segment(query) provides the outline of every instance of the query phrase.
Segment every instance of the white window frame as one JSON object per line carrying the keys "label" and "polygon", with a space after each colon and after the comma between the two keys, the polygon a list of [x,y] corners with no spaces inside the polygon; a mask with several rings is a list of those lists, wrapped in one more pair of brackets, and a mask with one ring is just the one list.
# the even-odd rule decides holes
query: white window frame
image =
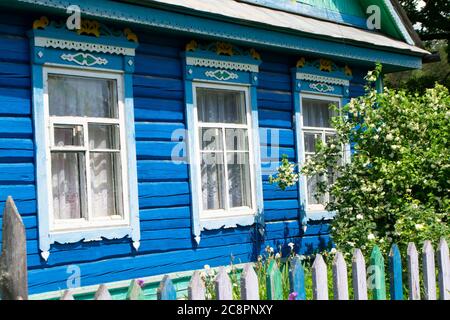
{"label": "white window frame", "polygon": [[[197,199],[199,206],[199,216],[200,220],[213,220],[217,219],[222,220],[230,219],[238,217],[253,216],[257,215],[257,191],[255,171],[255,160],[253,135],[251,102],[249,94],[249,86],[241,85],[220,84],[209,82],[194,81],[192,84],[193,102],[193,128],[195,132],[194,137],[194,151],[199,162],[190,164],[197,166],[197,175],[196,179],[191,179],[191,183],[197,183],[199,191],[197,195]],[[200,141],[198,133],[200,127],[229,128],[240,128],[248,130],[249,155],[251,200],[251,208],[247,207],[229,208],[229,203],[227,170],[226,163],[224,168],[225,176],[225,183],[227,194],[225,204],[225,209],[213,210],[205,210],[203,207],[203,198],[201,172],[201,154]],[[200,124],[198,117],[197,98],[197,88],[216,89],[221,90],[240,91],[244,92],[247,125],[239,124],[212,123],[210,122]],[[225,135],[223,134],[224,154],[226,155]]]}
{"label": "white window frame", "polygon": [[[65,68],[46,66],[43,68],[44,92],[44,102],[45,140],[45,148],[48,161],[46,165],[47,185],[48,199],[49,233],[56,233],[115,227],[126,227],[130,226],[130,215],[128,173],[128,149],[126,136],[125,115],[124,82],[123,73],[118,72],[91,71],[72,68]],[[107,124],[119,124],[121,173],[122,202],[123,217],[111,216],[99,218],[92,218],[92,210],[90,168],[90,162],[88,134],[88,123]],[[118,119],[108,118],[97,118],[65,116],[61,117],[49,115],[48,75],[76,76],[99,79],[116,80]],[[83,151],[85,154],[87,201],[88,212],[82,212],[89,219],[74,219],[56,220],[54,216],[53,199],[52,173],[51,169],[51,151]],[[84,147],[67,146],[63,148],[53,147],[54,132],[52,127],[56,124],[61,125],[79,125],[83,126]],[[108,149],[109,152],[113,151]]]}
{"label": "white window frame", "polygon": [[[335,134],[336,130],[332,128],[316,127],[309,127],[304,125],[303,112],[303,99],[307,99],[323,101],[329,101],[331,105],[333,103],[337,103],[340,111],[342,107],[342,97],[340,96],[325,95],[310,93],[301,92],[300,95],[301,110],[300,115],[301,145],[303,152],[301,152],[301,158],[300,160],[301,166],[306,163],[306,158],[307,154],[315,154],[306,152],[305,141],[305,133],[320,134],[322,135],[322,142],[325,142],[326,134]],[[308,204],[308,196],[307,177],[303,176],[302,182],[304,190],[305,211],[309,213],[326,212],[325,205],[321,204]],[[347,161],[347,146],[344,146],[344,157],[343,161]],[[329,199],[329,195],[325,195],[325,202]]]}

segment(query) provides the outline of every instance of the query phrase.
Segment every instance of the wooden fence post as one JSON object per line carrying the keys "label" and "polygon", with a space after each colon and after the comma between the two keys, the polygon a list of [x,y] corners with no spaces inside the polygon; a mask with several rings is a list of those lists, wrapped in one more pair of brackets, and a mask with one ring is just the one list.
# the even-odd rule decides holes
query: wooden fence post
{"label": "wooden fence post", "polygon": [[243,269],[241,277],[241,300],[258,300],[260,299],[259,295],[259,291],[258,280],[255,270],[251,264],[246,264]]}
{"label": "wooden fence post", "polygon": [[390,292],[391,300],[403,300],[403,291],[402,270],[402,266],[401,255],[397,244],[393,244],[390,251],[389,256],[389,261],[390,283]]}
{"label": "wooden fence post", "polygon": [[425,292],[425,300],[436,300],[437,295],[436,294],[436,282],[435,259],[435,255],[433,247],[431,241],[428,240],[424,242],[422,253],[423,275],[424,286]]}
{"label": "wooden fence post", "polygon": [[0,258],[0,299],[5,300],[15,300],[19,298],[26,300],[28,299],[27,261],[26,238],[25,228],[21,217],[19,214],[12,197],[8,197],[5,206],[3,214],[2,238],[2,254]]}
{"label": "wooden fence post", "polygon": [[61,297],[60,300],[75,300],[74,297],[70,291],[71,290],[65,290],[65,291]]}
{"label": "wooden fence post", "polygon": [[129,285],[127,293],[126,300],[143,300],[144,296],[142,289],[137,280],[132,280]]}
{"label": "wooden fence post", "polygon": [[419,266],[418,253],[416,247],[414,243],[408,243],[407,254],[408,272],[409,294],[409,300],[420,300],[420,287]]}
{"label": "wooden fence post", "polygon": [[353,282],[354,300],[368,300],[367,289],[367,279],[365,261],[362,253],[360,249],[355,249],[352,260],[352,276]]}
{"label": "wooden fence post", "polygon": [[440,300],[450,300],[450,265],[449,250],[448,245],[445,239],[441,238],[437,251],[438,269],[439,267],[438,276],[440,288]]}
{"label": "wooden fence post", "polygon": [[202,279],[201,280],[201,275],[200,271],[195,271],[192,276],[188,287],[188,299],[191,300],[205,300],[205,292],[206,294],[205,286]]}
{"label": "wooden fence post", "polygon": [[312,274],[313,296],[313,300],[329,300],[328,293],[328,288],[327,267],[322,256],[319,254],[317,254],[314,262],[312,268]]}
{"label": "wooden fence post", "polygon": [[95,300],[113,300],[111,295],[110,295],[109,291],[105,285],[103,284],[99,286],[99,287],[95,294],[94,299]]}
{"label": "wooden fence post", "polygon": [[346,263],[344,257],[341,252],[338,251],[334,257],[332,266],[333,278],[334,300],[349,300],[348,283],[347,268]]}
{"label": "wooden fence post", "polygon": [[289,272],[290,293],[296,293],[297,295],[294,300],[306,300],[305,279],[304,268],[300,259],[297,255],[292,261]]}
{"label": "wooden fence post", "polygon": [[233,300],[232,289],[232,287],[230,279],[227,272],[224,267],[220,267],[215,281],[216,300]]}
{"label": "wooden fence post", "polygon": [[177,293],[172,281],[168,275],[165,275],[163,278],[157,291],[157,299],[160,300],[177,300]]}
{"label": "wooden fence post", "polygon": [[267,272],[266,278],[267,292],[267,299],[270,300],[283,300],[282,280],[281,273],[275,260],[272,260],[269,265]]}
{"label": "wooden fence post", "polygon": [[386,291],[385,276],[384,259],[380,251],[379,247],[375,245],[373,249],[370,257],[370,261],[368,271],[369,280],[368,283],[369,289],[371,290],[374,300],[386,300]]}

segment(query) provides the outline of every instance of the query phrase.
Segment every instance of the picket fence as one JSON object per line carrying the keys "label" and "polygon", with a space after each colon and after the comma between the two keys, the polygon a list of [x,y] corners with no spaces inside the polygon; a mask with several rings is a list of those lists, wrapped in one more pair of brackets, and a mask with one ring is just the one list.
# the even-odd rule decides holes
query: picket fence
{"label": "picket fence", "polygon": [[[20,300],[27,299],[27,273],[25,227],[11,197],[6,202],[3,218],[3,236],[2,255],[0,259],[0,290],[1,298],[7,300]],[[450,300],[450,265],[449,248],[446,240],[441,238],[436,254],[430,241],[425,241],[422,251],[422,280],[420,276],[419,254],[414,243],[408,245],[406,258],[409,300],[437,300],[436,268],[435,261],[437,261],[437,269],[440,300]],[[352,272],[353,296],[355,300],[366,300],[371,296],[373,300],[387,300],[385,259],[376,245],[372,251],[367,268],[361,249],[355,249],[352,258]],[[402,300],[404,295],[402,260],[398,246],[394,244],[387,259],[390,300]],[[348,284],[348,270],[343,254],[337,251],[332,262],[333,294],[334,300],[346,300],[350,299]],[[328,300],[328,270],[322,255],[317,254],[311,269],[313,300]],[[290,298],[294,300],[306,300],[305,270],[299,257],[295,257],[290,264],[289,274]],[[258,278],[252,263],[248,263],[243,268],[240,279],[241,300],[260,300]],[[275,260],[271,260],[266,275],[267,300],[283,300],[282,275]],[[233,286],[225,267],[220,267],[214,281],[216,300],[233,300]],[[205,300],[207,296],[205,285],[200,271],[195,271],[190,279],[187,298],[191,300]],[[169,276],[165,274],[157,291],[157,300],[177,300],[177,291]],[[126,300],[142,300],[146,299],[140,280],[132,280],[126,296]],[[94,300],[113,300],[106,285],[102,283],[95,293]],[[75,300],[73,292],[67,289],[59,300]],[[421,283],[423,283],[423,297],[421,293]]]}

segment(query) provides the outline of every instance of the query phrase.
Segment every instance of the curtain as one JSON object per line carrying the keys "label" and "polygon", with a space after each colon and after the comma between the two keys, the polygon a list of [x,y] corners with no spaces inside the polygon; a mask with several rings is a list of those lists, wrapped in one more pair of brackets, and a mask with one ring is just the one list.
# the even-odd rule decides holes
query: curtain
{"label": "curtain", "polygon": [[330,108],[330,101],[323,101],[312,99],[303,99],[302,102],[303,116],[304,126],[313,127],[327,127],[327,128],[331,127],[331,119],[334,115],[333,111]]}
{"label": "curtain", "polygon": [[[229,208],[247,206],[251,206],[250,166],[249,161],[249,153],[248,130],[239,128],[221,128],[220,124],[247,124],[244,92],[199,88],[197,92],[197,104],[199,121],[203,123],[218,123],[218,128],[203,128],[199,130],[201,145],[202,162],[201,166],[203,209],[208,210],[224,209],[227,200]],[[223,146],[223,138],[225,134],[225,146]],[[228,190],[225,188],[228,182]]]}
{"label": "curtain", "polygon": [[117,118],[117,108],[115,86],[115,80],[110,80],[76,77],[53,75],[49,75],[48,80],[49,110],[51,116],[81,116],[92,117]]}

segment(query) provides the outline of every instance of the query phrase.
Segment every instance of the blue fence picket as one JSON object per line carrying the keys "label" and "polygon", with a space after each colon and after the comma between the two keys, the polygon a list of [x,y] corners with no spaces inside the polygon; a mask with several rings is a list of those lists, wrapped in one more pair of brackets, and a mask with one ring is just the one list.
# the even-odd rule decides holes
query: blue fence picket
{"label": "blue fence picket", "polygon": [[402,265],[400,252],[397,244],[393,244],[389,256],[389,261],[390,283],[390,290],[391,300],[403,300],[403,293],[402,270]]}
{"label": "blue fence picket", "polygon": [[158,287],[157,296],[158,300],[175,300],[177,299],[176,290],[173,284],[173,283],[168,275],[166,275],[161,282],[159,289]]}
{"label": "blue fence picket", "polygon": [[290,293],[292,294],[293,300],[306,300],[305,279],[304,268],[301,261],[298,255],[291,263],[289,275],[290,285]]}

